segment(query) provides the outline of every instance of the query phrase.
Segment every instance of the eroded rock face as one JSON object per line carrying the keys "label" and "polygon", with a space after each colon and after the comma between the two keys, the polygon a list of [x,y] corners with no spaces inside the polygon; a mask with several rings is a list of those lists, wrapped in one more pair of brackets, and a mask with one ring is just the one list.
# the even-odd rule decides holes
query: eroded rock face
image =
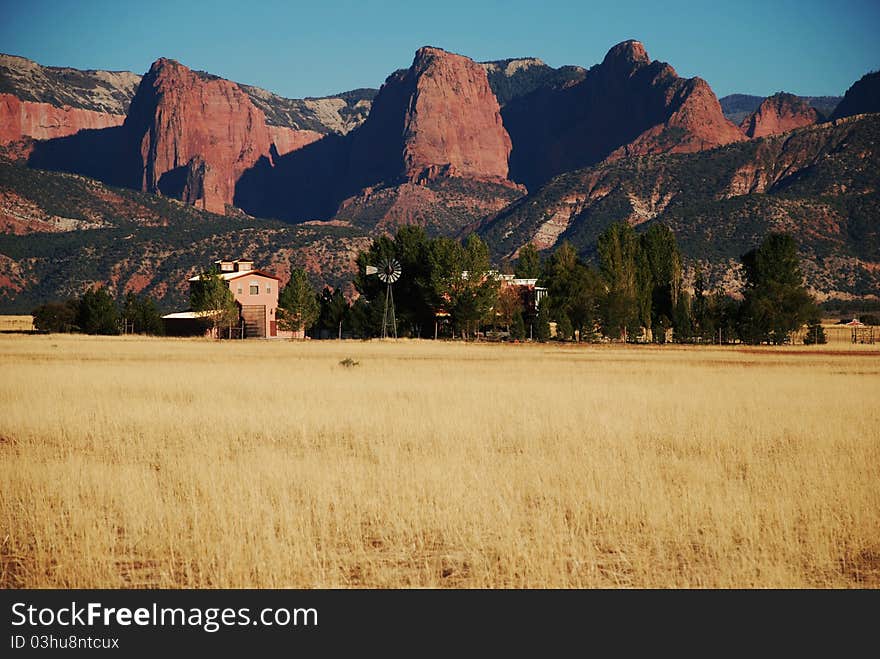
{"label": "eroded rock face", "polygon": [[66,106],[59,107],[43,102],[23,101],[11,94],[0,94],[0,144],[6,144],[30,138],[36,140],[46,140],[69,136],[85,129],[101,129],[120,125],[125,121],[125,116]]}
{"label": "eroded rock face", "polygon": [[740,129],[750,138],[758,138],[783,133],[801,127],[815,124],[822,120],[821,115],[804,100],[791,94],[780,92],[765,99],[754,113],[747,117],[740,125]]}
{"label": "eroded rock face", "polygon": [[191,70],[173,60],[159,59],[144,77],[133,101],[125,124],[140,154],[143,167],[141,186],[143,190],[193,200],[196,187],[201,190],[201,207],[213,212],[224,212],[226,204],[232,204],[237,179],[262,156],[269,153],[270,139],[264,116],[235,83]]}
{"label": "eroded rock face", "polygon": [[390,75],[375,99],[368,120],[353,133],[350,169],[355,185],[402,179],[412,181],[440,176],[453,176],[482,179],[506,179],[511,143],[502,121],[498,102],[489,85],[485,69],[468,58],[431,47],[418,49],[411,68]]}
{"label": "eroded rock face", "polygon": [[489,85],[485,70],[470,59],[435,48],[426,47],[418,51],[408,75],[416,79],[412,110],[407,115],[404,156],[407,176],[412,179],[428,168],[447,165],[455,170],[459,176],[507,178],[511,140],[503,126],[498,102]]}
{"label": "eroded rock face", "polygon": [[140,79],[136,74],[122,71],[80,70],[69,68],[43,66],[29,59],[0,53],[0,131],[0,146],[21,143],[21,148],[12,150],[4,149],[7,156],[16,159],[26,158],[31,152],[33,142],[69,137],[83,130],[98,130],[121,125]]}
{"label": "eroded rock face", "polygon": [[270,143],[274,146],[273,156],[282,156],[288,154],[322,138],[323,134],[310,130],[296,130],[289,127],[269,125],[268,128]]}
{"label": "eroded rock face", "polygon": [[719,103],[708,84],[700,78],[682,79],[669,64],[651,60],[642,43],[630,40],[614,46],[601,63],[588,71],[582,81],[564,88],[542,91],[511,101],[503,111],[505,125],[512,136],[511,177],[532,189],[560,173],[594,164],[610,156],[615,158],[653,153],[692,152],[746,139],[737,127],[724,117]]}

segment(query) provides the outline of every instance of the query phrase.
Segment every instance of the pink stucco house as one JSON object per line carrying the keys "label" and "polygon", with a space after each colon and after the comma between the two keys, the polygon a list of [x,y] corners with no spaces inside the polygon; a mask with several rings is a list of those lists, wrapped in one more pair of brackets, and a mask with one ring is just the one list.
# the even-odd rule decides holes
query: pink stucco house
{"label": "pink stucco house", "polygon": [[[274,275],[253,268],[253,261],[245,259],[219,260],[215,262],[221,278],[227,283],[239,308],[240,332],[244,338],[277,338],[282,334],[289,337],[290,333],[279,333],[276,318],[281,280]],[[200,316],[197,312],[187,311],[163,316],[167,334],[174,335],[201,334],[206,331],[199,324]],[[190,286],[201,280],[199,275],[189,278]]]}

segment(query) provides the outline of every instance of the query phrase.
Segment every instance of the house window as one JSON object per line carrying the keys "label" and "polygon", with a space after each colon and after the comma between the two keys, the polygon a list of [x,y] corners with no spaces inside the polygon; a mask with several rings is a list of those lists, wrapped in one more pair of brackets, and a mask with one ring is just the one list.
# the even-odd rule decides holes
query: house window
{"label": "house window", "polygon": [[249,291],[250,295],[259,295],[259,286],[257,282],[251,282],[249,287]]}
{"label": "house window", "polygon": [[268,283],[266,286],[266,294],[271,294],[271,287]]}
{"label": "house window", "polygon": [[241,284],[239,284],[237,288],[237,292],[239,295],[243,293],[243,289]]}

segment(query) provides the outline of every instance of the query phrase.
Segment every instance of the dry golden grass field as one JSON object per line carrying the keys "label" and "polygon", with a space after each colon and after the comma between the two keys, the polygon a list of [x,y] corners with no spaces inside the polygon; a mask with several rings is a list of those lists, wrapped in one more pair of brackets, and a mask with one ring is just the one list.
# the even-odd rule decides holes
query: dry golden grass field
{"label": "dry golden grass field", "polygon": [[880,588],[880,346],[771,349],[456,344],[424,342],[215,342],[204,340],[0,335],[0,585],[5,588],[32,587],[458,587],[745,587]]}

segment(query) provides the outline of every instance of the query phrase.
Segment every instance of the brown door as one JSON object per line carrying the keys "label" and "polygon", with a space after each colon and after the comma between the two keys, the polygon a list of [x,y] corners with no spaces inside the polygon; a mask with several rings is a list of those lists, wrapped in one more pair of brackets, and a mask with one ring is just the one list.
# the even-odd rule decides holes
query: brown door
{"label": "brown door", "polygon": [[245,328],[245,338],[251,338],[255,337],[262,338],[267,337],[266,318],[266,309],[265,305],[242,305],[242,313],[241,313]]}

